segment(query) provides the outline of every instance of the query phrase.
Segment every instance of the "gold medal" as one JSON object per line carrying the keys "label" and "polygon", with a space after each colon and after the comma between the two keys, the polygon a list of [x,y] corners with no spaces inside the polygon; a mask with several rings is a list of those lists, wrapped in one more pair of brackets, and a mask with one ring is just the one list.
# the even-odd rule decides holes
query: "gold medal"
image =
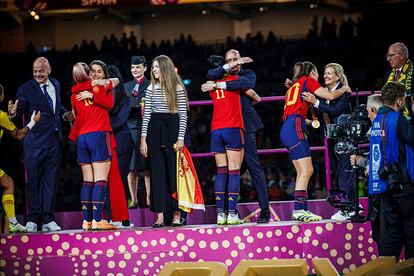
{"label": "gold medal", "polygon": [[320,127],[320,122],[317,120],[313,120],[311,124],[313,128],[317,129],[318,128]]}

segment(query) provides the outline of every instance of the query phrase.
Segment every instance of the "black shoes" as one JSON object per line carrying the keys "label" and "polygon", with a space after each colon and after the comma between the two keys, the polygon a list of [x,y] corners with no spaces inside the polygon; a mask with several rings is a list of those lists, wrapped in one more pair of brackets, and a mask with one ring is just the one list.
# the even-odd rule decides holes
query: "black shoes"
{"label": "black shoes", "polygon": [[265,208],[261,210],[259,217],[257,221],[257,223],[261,223],[260,224],[264,223],[268,223],[270,219],[270,212],[269,208]]}
{"label": "black shoes", "polygon": [[155,223],[151,226],[154,228],[160,228],[165,226],[166,225],[162,222],[163,223]]}
{"label": "black shoes", "polygon": [[134,202],[136,203],[131,203],[131,206],[130,204],[129,209],[137,209],[139,207],[138,202]]}

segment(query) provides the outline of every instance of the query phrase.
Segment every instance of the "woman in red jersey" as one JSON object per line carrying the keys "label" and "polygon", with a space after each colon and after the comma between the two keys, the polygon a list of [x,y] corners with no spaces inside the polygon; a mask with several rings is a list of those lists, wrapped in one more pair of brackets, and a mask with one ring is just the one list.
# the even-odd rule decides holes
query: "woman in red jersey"
{"label": "woman in red jersey", "polygon": [[292,84],[286,94],[285,98],[284,113],[282,118],[284,122],[280,131],[281,142],[288,150],[297,173],[295,189],[295,199],[294,210],[292,214],[292,219],[305,222],[322,220],[321,217],[310,212],[307,205],[307,188],[309,180],[313,173],[313,168],[309,144],[305,133],[306,125],[305,121],[308,109],[309,103],[304,100],[301,93],[306,91],[312,93],[324,99],[333,100],[347,92],[351,93],[350,87],[345,86],[333,92],[329,92],[322,87],[318,82],[318,73],[316,67],[310,62],[306,61],[296,63],[294,67]]}
{"label": "woman in red jersey", "polygon": [[109,171],[111,164],[111,153],[110,138],[111,128],[108,114],[108,110],[112,108],[114,100],[111,88],[112,82],[108,83],[110,90],[103,86],[94,85],[89,76],[90,67],[86,64],[81,62],[74,65],[73,70],[73,78],[76,84],[72,88],[72,94],[71,99],[72,107],[75,117],[75,122],[69,138],[76,140],[78,148],[78,162],[81,166],[83,177],[83,182],[81,190],[81,199],[83,215],[83,223],[82,228],[85,230],[94,230],[115,229],[117,228],[101,218],[107,188]]}

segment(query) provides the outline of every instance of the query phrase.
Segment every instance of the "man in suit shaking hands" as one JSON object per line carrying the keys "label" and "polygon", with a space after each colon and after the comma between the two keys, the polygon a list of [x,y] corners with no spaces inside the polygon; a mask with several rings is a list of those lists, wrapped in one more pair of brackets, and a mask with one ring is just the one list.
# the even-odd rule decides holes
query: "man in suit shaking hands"
{"label": "man in suit shaking hands", "polygon": [[13,116],[17,115],[17,118],[27,121],[30,117],[34,110],[41,112],[42,120],[27,134],[23,140],[24,160],[26,172],[27,191],[28,221],[26,226],[29,232],[37,232],[37,221],[41,217],[43,222],[42,231],[58,231],[62,229],[56,224],[54,214],[55,200],[59,179],[59,172],[61,156],[61,149],[60,145],[62,138],[62,134],[61,121],[62,117],[66,120],[73,120],[72,112],[68,112],[62,107],[60,95],[61,89],[60,83],[56,79],[50,78],[51,68],[48,60],[43,57],[38,57],[33,64],[33,78],[19,87],[16,96],[16,102],[9,105],[9,113]]}

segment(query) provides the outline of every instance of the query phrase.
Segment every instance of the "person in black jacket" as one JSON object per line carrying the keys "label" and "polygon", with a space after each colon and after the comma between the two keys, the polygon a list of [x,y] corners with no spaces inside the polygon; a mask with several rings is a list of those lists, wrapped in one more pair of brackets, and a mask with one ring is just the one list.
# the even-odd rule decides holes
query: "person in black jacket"
{"label": "person in black jacket", "polygon": [[138,178],[138,173],[144,174],[145,184],[147,195],[145,204],[150,205],[149,199],[150,185],[149,172],[147,168],[145,159],[139,151],[140,143],[140,136],[142,124],[142,119],[145,91],[151,82],[144,75],[147,69],[147,63],[144,56],[133,56],[131,59],[131,73],[134,79],[124,84],[126,94],[130,101],[130,108],[131,110],[127,121],[135,146],[131,151],[132,155],[130,162],[128,178],[128,183],[131,200],[130,208],[138,208],[137,192]]}

